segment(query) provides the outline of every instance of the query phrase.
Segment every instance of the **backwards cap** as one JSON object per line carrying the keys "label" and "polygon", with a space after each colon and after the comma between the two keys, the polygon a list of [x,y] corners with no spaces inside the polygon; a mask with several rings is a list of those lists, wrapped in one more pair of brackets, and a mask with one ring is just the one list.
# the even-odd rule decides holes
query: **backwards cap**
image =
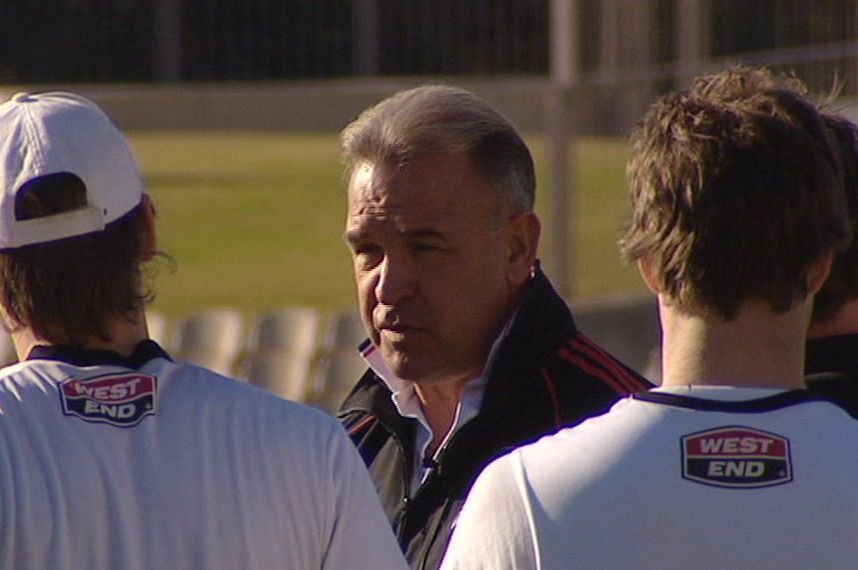
{"label": "backwards cap", "polygon": [[[143,191],[143,184],[138,166],[123,136],[102,111],[88,99],[69,93],[52,92],[37,94],[18,93],[0,106],[0,250],[53,241],[100,231],[108,224],[120,218],[140,203]],[[82,181],[86,189],[87,207],[29,220],[16,220],[16,196],[27,183],[56,174],[73,175]]]}

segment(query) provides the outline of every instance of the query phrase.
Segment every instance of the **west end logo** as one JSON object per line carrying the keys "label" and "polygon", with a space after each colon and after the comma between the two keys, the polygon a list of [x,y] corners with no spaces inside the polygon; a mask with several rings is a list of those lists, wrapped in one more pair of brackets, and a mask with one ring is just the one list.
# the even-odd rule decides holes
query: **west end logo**
{"label": "west end logo", "polygon": [[789,439],[774,434],[746,427],[733,426],[714,429],[687,435],[681,439],[683,459],[683,478],[707,485],[729,488],[755,488],[773,486],[791,482],[792,474]]}
{"label": "west end logo", "polygon": [[67,415],[76,416],[88,422],[105,423],[121,427],[129,427],[139,424],[146,416],[155,414],[155,398],[157,387],[157,378],[147,375],[132,373],[85,380],[67,379],[60,384],[63,412]]}

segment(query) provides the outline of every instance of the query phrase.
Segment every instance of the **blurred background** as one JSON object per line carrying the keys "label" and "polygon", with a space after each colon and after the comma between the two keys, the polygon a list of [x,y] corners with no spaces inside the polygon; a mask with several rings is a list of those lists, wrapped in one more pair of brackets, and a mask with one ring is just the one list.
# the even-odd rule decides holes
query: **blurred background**
{"label": "blurred background", "polygon": [[[858,0],[1,0],[0,5],[0,99],[20,90],[72,90],[94,99],[129,136],[159,210],[162,249],[177,261],[154,266],[153,330],[174,352],[202,359],[204,353],[220,354],[223,370],[246,376],[251,355],[259,351],[262,316],[297,306],[317,319],[307,362],[316,371],[338,325],[360,337],[360,329],[334,323],[354,308],[350,258],[341,238],[345,201],[336,133],[362,109],[397,90],[423,83],[450,83],[470,88],[499,107],[521,128],[533,150],[538,172],[537,207],[545,226],[540,252],[547,272],[572,305],[582,328],[639,369],[647,368],[659,332],[653,304],[632,268],[621,265],[614,245],[626,216],[624,169],[627,133],[660,93],[685,86],[691,77],[742,62],[796,73],[817,93],[838,93],[834,105],[850,115],[858,86]],[[228,335],[202,341],[196,353],[185,345],[202,335],[187,330],[216,331],[226,319]],[[217,315],[194,325],[188,324],[196,314]]]}

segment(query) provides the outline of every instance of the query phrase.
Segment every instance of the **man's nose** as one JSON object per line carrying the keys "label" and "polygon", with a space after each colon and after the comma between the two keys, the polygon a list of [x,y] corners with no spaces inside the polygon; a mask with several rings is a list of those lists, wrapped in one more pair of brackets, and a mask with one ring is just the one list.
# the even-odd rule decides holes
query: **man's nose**
{"label": "man's nose", "polygon": [[411,263],[405,258],[386,255],[378,268],[379,272],[375,290],[376,298],[380,304],[392,305],[412,293],[414,289],[414,271]]}

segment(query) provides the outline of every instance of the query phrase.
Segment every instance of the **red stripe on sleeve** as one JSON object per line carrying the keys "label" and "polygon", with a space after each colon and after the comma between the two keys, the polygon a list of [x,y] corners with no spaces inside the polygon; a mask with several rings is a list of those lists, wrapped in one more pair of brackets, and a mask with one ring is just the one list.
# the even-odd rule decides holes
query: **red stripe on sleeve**
{"label": "red stripe on sleeve", "polygon": [[347,436],[351,437],[363,430],[367,428],[378,419],[374,416],[369,416],[364,419],[352,427],[347,431]]}
{"label": "red stripe on sleeve", "polygon": [[608,373],[617,379],[623,386],[627,393],[633,393],[639,391],[648,389],[650,387],[637,376],[621,365],[608,353],[591,339],[584,334],[580,334],[568,344],[574,350],[580,350],[585,355],[604,366],[608,369]]}
{"label": "red stripe on sleeve", "polygon": [[585,357],[572,351],[569,347],[563,347],[559,353],[562,358],[570,362],[582,370],[592,375],[597,377],[619,394],[626,394],[626,388],[619,380],[604,369],[594,365]]}

